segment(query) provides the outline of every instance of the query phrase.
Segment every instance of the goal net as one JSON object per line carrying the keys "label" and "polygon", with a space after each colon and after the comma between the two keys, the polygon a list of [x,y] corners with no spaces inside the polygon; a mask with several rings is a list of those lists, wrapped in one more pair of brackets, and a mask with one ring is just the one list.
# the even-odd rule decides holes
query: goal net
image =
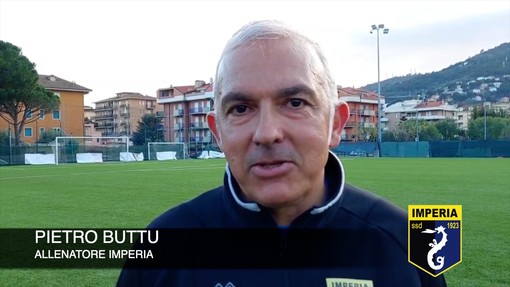
{"label": "goal net", "polygon": [[133,157],[137,158],[137,156],[129,153],[129,137],[65,137],[56,137],[54,141],[50,143],[55,157],[55,164],[57,165],[63,163],[87,163],[100,162],[123,161],[131,161]]}
{"label": "goal net", "polygon": [[148,142],[148,160],[173,160],[189,158],[189,156],[187,155],[185,143],[181,142]]}

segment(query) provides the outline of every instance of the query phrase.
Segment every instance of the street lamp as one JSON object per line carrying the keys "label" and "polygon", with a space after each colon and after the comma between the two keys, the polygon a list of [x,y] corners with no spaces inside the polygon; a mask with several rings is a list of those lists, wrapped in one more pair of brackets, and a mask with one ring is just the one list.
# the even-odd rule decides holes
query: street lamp
{"label": "street lamp", "polygon": [[377,94],[378,102],[378,116],[377,131],[378,129],[377,136],[377,146],[379,154],[379,157],[381,151],[380,147],[382,140],[382,134],[381,119],[382,115],[381,98],[380,75],[380,64],[379,41],[379,31],[382,30],[383,34],[388,34],[389,30],[389,29],[384,27],[384,24],[375,25],[375,24],[371,26],[371,32],[370,30],[371,35],[374,31],[377,31],[377,69],[378,69],[377,73],[378,90]]}

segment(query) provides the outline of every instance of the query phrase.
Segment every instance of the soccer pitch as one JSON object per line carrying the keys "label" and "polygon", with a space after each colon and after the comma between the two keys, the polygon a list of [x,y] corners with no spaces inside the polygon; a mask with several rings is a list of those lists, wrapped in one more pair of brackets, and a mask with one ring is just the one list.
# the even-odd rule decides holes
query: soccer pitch
{"label": "soccer pitch", "polygon": [[[221,159],[208,160],[185,160],[179,161],[88,164],[67,164],[56,166],[0,166],[0,228],[143,228],[154,218],[169,208],[201,193],[222,184],[225,161]],[[510,281],[510,231],[509,227],[510,193],[510,159],[467,159],[354,158],[341,158],[346,171],[347,182],[381,195],[405,209],[410,204],[459,204],[463,206],[463,220],[462,263],[445,273],[449,286],[507,286]],[[0,286],[114,286],[120,269],[0,269]]]}

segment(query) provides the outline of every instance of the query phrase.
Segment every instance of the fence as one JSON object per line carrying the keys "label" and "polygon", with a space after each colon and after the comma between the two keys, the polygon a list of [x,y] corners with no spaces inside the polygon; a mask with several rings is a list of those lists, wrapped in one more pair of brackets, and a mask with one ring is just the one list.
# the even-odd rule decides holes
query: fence
{"label": "fence", "polygon": [[[399,142],[381,142],[381,157],[510,157],[510,140],[479,140],[475,141],[441,141]],[[25,164],[25,154],[34,153],[49,154],[53,153],[52,148],[48,146],[35,145],[18,147],[14,146],[4,146],[0,145],[0,165],[21,165]],[[361,142],[355,143],[345,142],[341,142],[340,145],[331,150],[336,154],[342,156],[373,156],[377,155],[377,144],[374,142]],[[145,146],[130,146],[128,151],[138,153],[147,151]],[[110,160],[117,160],[118,154],[116,150],[109,153],[112,157]],[[68,162],[74,162],[70,158]],[[80,147],[70,147],[78,149]]]}
{"label": "fence", "polygon": [[455,141],[449,142],[445,141],[439,142],[429,142],[430,150],[430,156],[433,157],[510,157],[510,140],[481,140],[477,141]]}
{"label": "fence", "polygon": [[[476,140],[472,141],[430,141],[408,142],[382,142],[380,155],[383,157],[510,157],[510,140]],[[372,156],[377,155],[377,144],[374,142],[365,142],[357,143],[341,142],[340,145],[332,150],[335,153],[342,156]]]}
{"label": "fence", "polygon": [[[16,146],[4,146],[0,145],[0,165],[21,165],[25,164],[25,154],[53,154],[54,150],[51,146],[47,145]],[[82,145],[74,144],[72,145],[64,145],[59,151],[59,162],[64,163],[71,163],[76,162],[76,153],[81,152],[94,152],[103,153],[103,161],[120,161],[120,152],[125,152],[125,147],[89,147],[86,149]],[[145,152],[145,146],[130,146],[128,151],[135,153]]]}

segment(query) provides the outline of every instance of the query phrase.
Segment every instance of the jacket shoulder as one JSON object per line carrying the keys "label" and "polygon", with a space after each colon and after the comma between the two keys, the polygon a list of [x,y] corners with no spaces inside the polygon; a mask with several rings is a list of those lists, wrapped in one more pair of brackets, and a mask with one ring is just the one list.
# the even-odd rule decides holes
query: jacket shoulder
{"label": "jacket shoulder", "polygon": [[169,209],[157,217],[149,224],[148,228],[194,228],[207,227],[207,222],[214,222],[216,217],[220,216],[223,204],[222,201],[222,195],[223,187],[219,187],[203,193],[192,199]]}
{"label": "jacket shoulder", "polygon": [[394,239],[400,245],[402,249],[407,250],[407,212],[393,203],[375,194],[351,185],[345,185],[344,194],[340,202],[342,209],[343,209],[368,225],[375,227]]}

